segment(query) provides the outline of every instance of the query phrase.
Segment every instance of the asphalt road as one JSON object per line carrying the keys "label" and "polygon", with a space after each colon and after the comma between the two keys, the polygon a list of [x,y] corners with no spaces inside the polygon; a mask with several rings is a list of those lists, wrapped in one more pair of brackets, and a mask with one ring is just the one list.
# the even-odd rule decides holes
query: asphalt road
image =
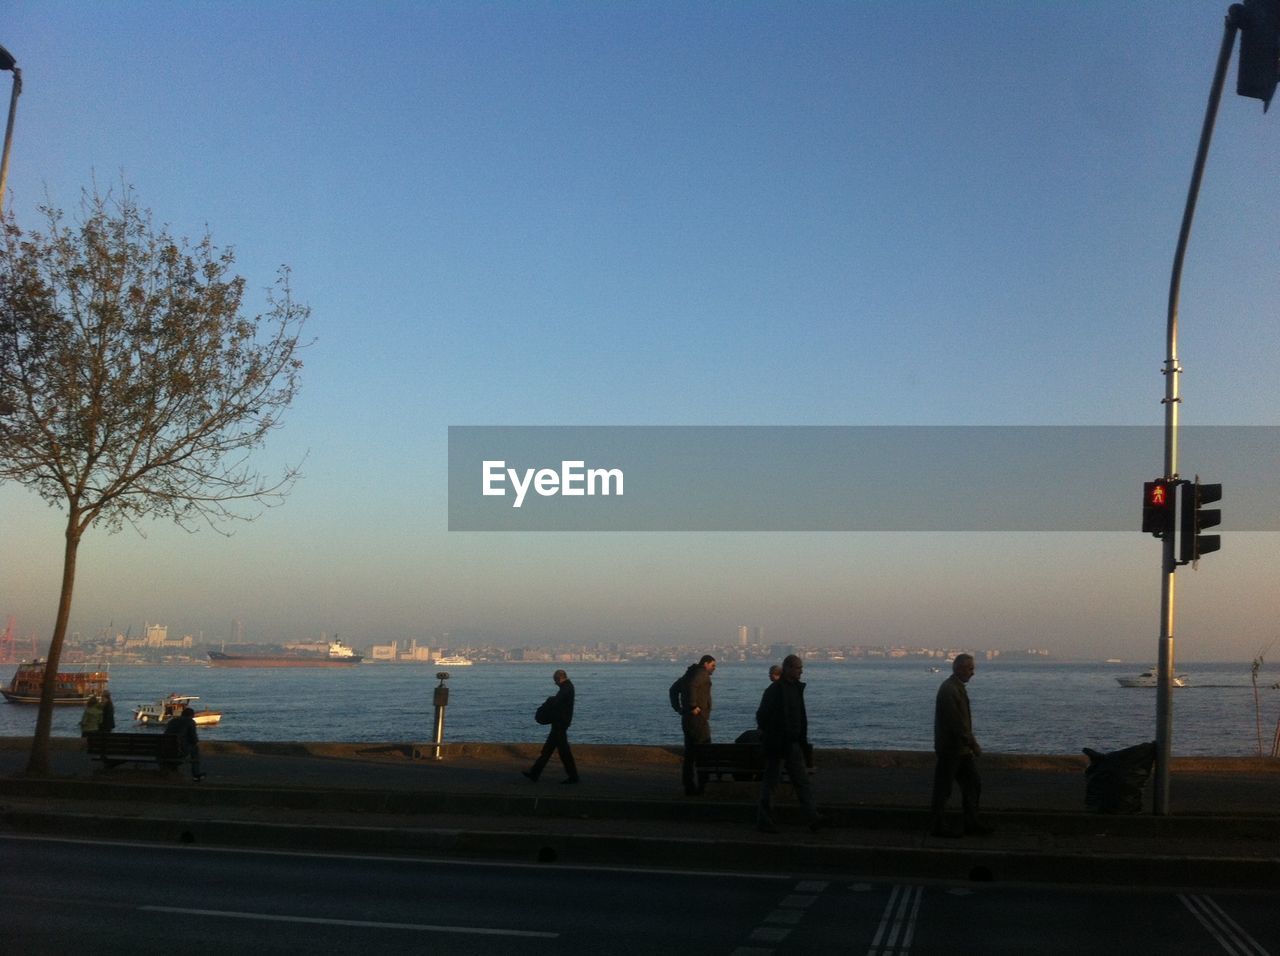
{"label": "asphalt road", "polygon": [[481,864],[3,837],[0,899],[4,900],[4,952],[26,954],[269,953],[537,953],[541,952],[702,954],[863,953],[873,956],[974,953],[1231,954],[1254,956],[1280,952],[1279,890],[1209,894],[1151,889],[1090,889],[1002,884],[895,883],[862,877],[810,879],[792,874],[750,876],[609,868]]}

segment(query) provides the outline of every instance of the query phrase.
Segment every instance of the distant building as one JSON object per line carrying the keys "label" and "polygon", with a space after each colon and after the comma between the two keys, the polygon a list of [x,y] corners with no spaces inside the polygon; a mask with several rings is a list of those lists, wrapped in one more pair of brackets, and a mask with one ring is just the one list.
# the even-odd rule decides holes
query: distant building
{"label": "distant building", "polygon": [[399,660],[407,662],[430,662],[432,658],[430,647],[417,645],[416,639],[411,639],[408,647],[399,656]]}
{"label": "distant building", "polygon": [[749,642],[749,634],[750,630],[747,625],[740,625],[737,630],[739,646],[747,646]]}
{"label": "distant building", "polygon": [[402,650],[399,646],[399,642],[392,642],[388,644],[373,645],[370,651],[369,658],[374,661],[395,662],[430,662],[432,658],[430,647],[417,645],[416,640],[411,639],[407,647]]}

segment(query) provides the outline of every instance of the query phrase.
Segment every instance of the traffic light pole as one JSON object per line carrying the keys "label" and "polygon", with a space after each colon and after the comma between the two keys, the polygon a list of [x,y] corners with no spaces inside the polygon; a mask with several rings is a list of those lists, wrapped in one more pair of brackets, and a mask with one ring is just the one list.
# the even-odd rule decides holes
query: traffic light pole
{"label": "traffic light pole", "polygon": [[[1170,284],[1167,323],[1167,356],[1164,368],[1165,384],[1164,476],[1170,482],[1178,480],[1178,440],[1179,377],[1182,372],[1177,355],[1178,312],[1182,269],[1201,183],[1229,62],[1239,26],[1234,6],[1226,17],[1222,43],[1202,130],[1175,255]],[[1175,575],[1177,564],[1174,535],[1166,534],[1162,540],[1161,577],[1161,615],[1157,667],[1156,759],[1153,804],[1154,814],[1164,815],[1169,812],[1169,775],[1172,735],[1172,695],[1174,668]],[[1179,506],[1187,507],[1185,499]]]}

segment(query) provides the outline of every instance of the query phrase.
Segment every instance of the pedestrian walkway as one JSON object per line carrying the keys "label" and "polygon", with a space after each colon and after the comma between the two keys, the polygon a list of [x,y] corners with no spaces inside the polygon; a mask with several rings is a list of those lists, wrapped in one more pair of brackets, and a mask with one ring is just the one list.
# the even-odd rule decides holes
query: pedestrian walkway
{"label": "pedestrian walkway", "polygon": [[437,761],[431,747],[379,744],[203,742],[204,783],[139,765],[107,770],[90,763],[80,740],[54,740],[50,778],[24,777],[28,740],[0,740],[0,825],[8,832],[103,836],[282,848],[402,853],[572,863],[867,873],[894,877],[1249,886],[1280,877],[1280,760],[1186,758],[1173,764],[1170,814],[1113,816],[1084,813],[1085,757],[987,755],[983,757],[984,811],[996,830],[991,836],[948,839],[926,835],[932,755],[907,752],[827,751],[818,753],[815,787],[829,826],[814,835],[804,825],[786,786],[780,791],[780,835],[759,834],[752,825],[758,783],[713,780],[701,798],[682,795],[678,747],[577,745],[581,784],[564,786],[553,772],[534,784],[522,776],[539,748],[536,744],[448,744]]}

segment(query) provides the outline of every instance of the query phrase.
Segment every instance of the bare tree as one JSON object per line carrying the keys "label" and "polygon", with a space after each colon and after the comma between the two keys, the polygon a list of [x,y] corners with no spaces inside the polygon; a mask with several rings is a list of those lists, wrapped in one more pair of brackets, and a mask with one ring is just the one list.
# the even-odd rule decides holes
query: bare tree
{"label": "bare tree", "polygon": [[61,211],[45,204],[41,231],[24,232],[6,214],[0,260],[0,477],[24,484],[67,513],[62,583],[27,772],[47,774],[55,681],[71,610],[78,546],[87,529],[100,525],[112,532],[146,518],[167,517],[191,531],[202,524],[224,532],[230,520],[253,520],[262,509],[281,502],[299,475],[295,466],[270,479],[250,467],[249,456],[279,424],[298,389],[300,330],[310,311],[293,300],[286,268],[267,295],[265,314],[242,316],[245,280],[233,274],[233,252],[215,246],[207,233],[198,243],[172,237],[166,227],[157,227],[126,185],[118,195],[85,192],[77,220],[69,225]]}

